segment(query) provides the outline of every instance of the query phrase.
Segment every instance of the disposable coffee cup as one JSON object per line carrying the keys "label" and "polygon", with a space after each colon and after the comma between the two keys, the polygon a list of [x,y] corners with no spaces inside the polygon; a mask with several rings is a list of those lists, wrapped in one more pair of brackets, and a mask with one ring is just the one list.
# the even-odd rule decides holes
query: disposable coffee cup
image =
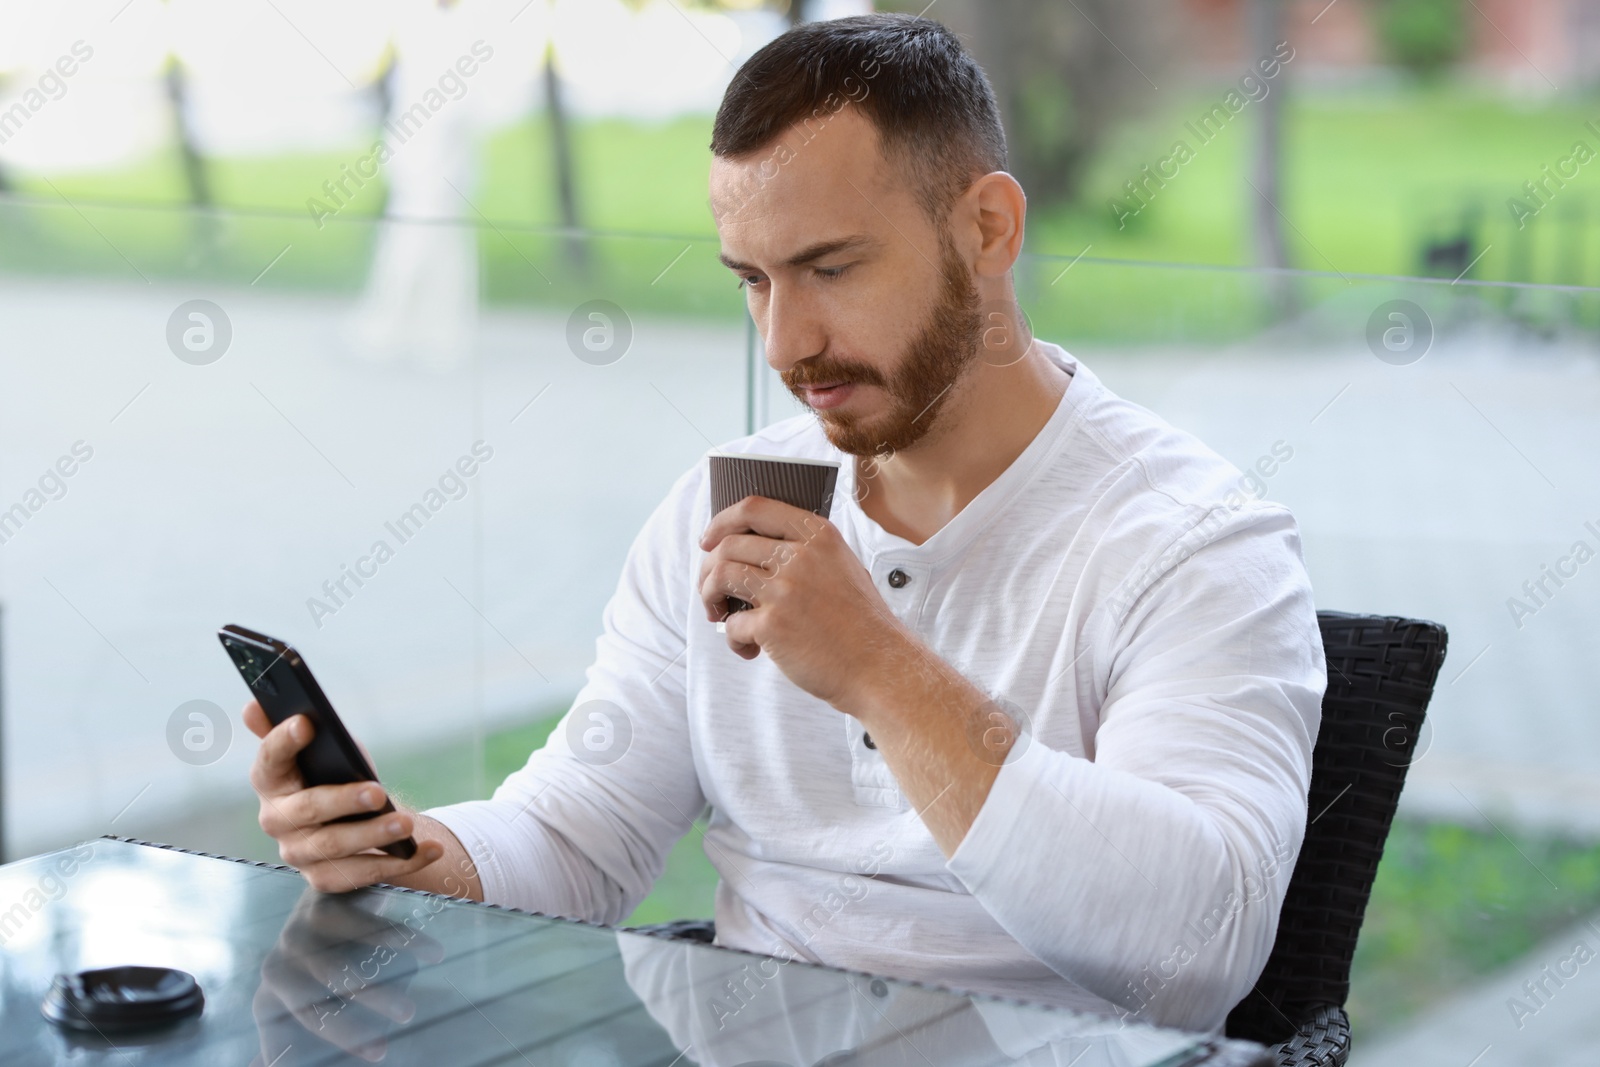
{"label": "disposable coffee cup", "polygon": [[[709,457],[711,510],[714,515],[750,496],[764,497],[807,510],[825,519],[829,517],[839,468],[838,462],[740,453],[712,452]],[[749,609],[752,605],[738,598],[727,597],[727,608],[730,613]]]}

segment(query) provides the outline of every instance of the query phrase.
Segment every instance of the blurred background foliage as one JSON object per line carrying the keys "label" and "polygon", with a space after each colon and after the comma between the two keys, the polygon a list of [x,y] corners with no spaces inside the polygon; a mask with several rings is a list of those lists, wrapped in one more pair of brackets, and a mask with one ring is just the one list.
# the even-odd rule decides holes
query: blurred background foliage
{"label": "blurred background foliage", "polygon": [[1384,0],[1377,23],[1386,56],[1397,65],[1418,76],[1428,78],[1441,76],[1463,57],[1469,42],[1463,0]]}
{"label": "blurred background foliage", "polygon": [[[1201,264],[1289,266],[1332,273],[1411,274],[1576,285],[1600,283],[1600,200],[1585,170],[1568,182],[1545,177],[1581,140],[1600,151],[1593,70],[1600,69],[1600,45],[1589,48],[1558,92],[1520,63],[1506,73],[1490,64],[1496,31],[1459,0],[1347,0],[1310,25],[1316,6],[1251,0],[1159,4],[1154,0],[1082,0],[1069,6],[1029,0],[943,0],[933,12],[964,34],[991,73],[1006,117],[1014,167],[1030,196],[1030,253]],[[565,300],[528,283],[516,242],[540,243],[554,226],[715,239],[705,193],[709,113],[646,120],[567,113],[562,94],[535,90],[537,105],[483,136],[476,209],[516,238],[481,241],[490,300]],[[6,190],[44,202],[184,204],[284,213],[287,224],[308,217],[307,205],[351,150],[229,156],[183,140],[192,124],[175,120],[172,143],[126,164],[57,174],[0,164]],[[320,234],[314,251],[290,257],[273,271],[272,284],[315,286],[358,276],[371,248],[339,238],[337,221],[383,213],[389,193],[380,172]],[[1218,136],[1203,145],[1190,129],[1273,49],[1256,18],[1293,47],[1295,56]],[[195,251],[188,232],[167,232],[152,218],[103,235],[143,268],[181,275]],[[72,269],[127,270],[82,220],[67,210],[44,232],[0,237],[44,242]],[[716,272],[690,261],[678,284],[637,293],[643,307],[671,308]],[[1142,168],[1158,166],[1180,139],[1196,151],[1174,178],[1151,182]],[[614,291],[655,273],[603,261],[592,266]],[[263,246],[229,249],[246,271],[277,253],[273,235]],[[1281,106],[1281,136],[1264,146],[1258,120]],[[1347,7],[1360,15],[1330,43],[1317,44]],[[1282,245],[1281,263],[1263,262],[1262,248]],[[758,3],[700,4],[750,13]],[[386,85],[381,73],[364,91],[379,96]],[[544,54],[545,66],[560,73],[554,46]],[[1276,188],[1266,205],[1252,186]],[[636,10],[669,0],[629,0]],[[1114,337],[1110,323],[1084,332]],[[1535,212],[1519,220],[1512,199]],[[1222,26],[1197,40],[1194,27]]]}

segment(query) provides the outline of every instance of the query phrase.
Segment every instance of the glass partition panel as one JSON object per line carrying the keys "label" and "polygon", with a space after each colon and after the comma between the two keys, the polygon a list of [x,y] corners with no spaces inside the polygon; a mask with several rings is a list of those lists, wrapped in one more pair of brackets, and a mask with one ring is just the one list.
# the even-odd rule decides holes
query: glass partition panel
{"label": "glass partition panel", "polygon": [[1118,392],[1190,431],[1242,469],[1241,494],[1280,500],[1295,510],[1320,608],[1435,619],[1450,630],[1450,652],[1401,804],[1408,812],[1477,820],[1489,810],[1530,826],[1600,831],[1599,807],[1572,803],[1573,782],[1594,781],[1600,722],[1592,713],[1600,669],[1585,647],[1593,642],[1600,581],[1586,582],[1581,563],[1600,548],[1600,485],[1592,460],[1600,447],[1600,290],[1300,273],[1184,269],[1083,260],[1062,274],[1069,261],[1041,258],[1027,262],[1018,285],[1039,337],[1063,343]]}
{"label": "glass partition panel", "polygon": [[184,211],[0,199],[0,602],[3,606],[9,854],[21,855],[99,832],[150,833],[240,800],[254,745],[237,720],[246,692],[213,634],[231,622],[287,640],[302,652],[353,731],[422,803],[486,795],[485,736],[562,710],[580,684],[628,543],[669,486],[708,446],[745,432],[746,334],[741,299],[707,240],[573,235],[494,224],[336,218],[320,228],[307,215]]}
{"label": "glass partition panel", "polygon": [[[1545,1012],[1559,987],[1592,952],[1600,922],[1600,660],[1593,653],[1600,636],[1600,481],[1593,473],[1600,437],[1600,290],[1148,264],[1026,255],[1015,271],[1019,301],[1037,337],[1063,346],[1114,391],[1191,432],[1238,467],[1240,498],[1268,497],[1294,509],[1319,608],[1432,619],[1449,628],[1449,651],[1413,759],[1361,933],[1348,1005],[1363,1061],[1376,1066],[1454,1058],[1468,1063],[1488,1045],[1512,1045],[1536,1012],[1548,1048],[1576,1048],[1594,1000],[1563,992],[1558,1010]],[[757,417],[770,422],[798,410],[770,370],[759,378]]]}
{"label": "glass partition panel", "polygon": [[[216,626],[236,621],[297,644],[402,798],[422,804],[483,795],[541,739],[577,689],[628,544],[673,480],[712,445],[802,411],[770,370],[713,239],[582,234],[510,225],[468,212],[469,223],[177,210],[0,197],[0,595],[10,856],[25,855],[106,830],[270,859],[243,777],[255,747],[236,719],[245,692],[212,637]],[[1112,389],[1194,434],[1241,469],[1240,495],[1278,499],[1294,509],[1321,608],[1431,618],[1450,628],[1450,649],[1365,924],[1350,1007],[1359,1029],[1391,1032],[1477,975],[1510,983],[1482,1018],[1496,1017],[1600,903],[1600,719],[1593,714],[1600,582],[1600,418],[1600,290],[1302,272],[1267,272],[1027,255],[1016,268],[1019,298],[1037,337],[1062,345]],[[708,913],[711,874],[691,833],[637,922]]]}
{"label": "glass partition panel", "polygon": [[[1278,500],[1294,509],[1320,608],[1434,619],[1450,629],[1450,652],[1402,801],[1402,812],[1479,821],[1490,812],[1535,829],[1600,835],[1600,716],[1594,715],[1600,663],[1592,653],[1600,609],[1600,530],[1600,480],[1593,474],[1600,436],[1600,289],[1204,267],[1028,255],[1015,268],[1019,303],[1036,338],[1062,345],[1114,390],[1195,435],[1241,469],[1240,495]],[[757,420],[770,423],[802,410],[770,370],[761,368]]]}

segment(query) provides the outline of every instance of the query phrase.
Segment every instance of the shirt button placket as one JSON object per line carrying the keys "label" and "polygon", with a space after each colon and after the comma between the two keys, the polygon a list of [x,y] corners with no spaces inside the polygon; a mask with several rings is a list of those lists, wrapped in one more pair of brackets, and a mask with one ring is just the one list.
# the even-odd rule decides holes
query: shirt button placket
{"label": "shirt button placket", "polygon": [[[911,580],[910,575],[903,569],[896,567],[887,574],[887,582],[891,588],[899,590],[909,584]],[[870,750],[876,750],[877,746],[868,733],[864,733],[862,739],[864,747]]]}

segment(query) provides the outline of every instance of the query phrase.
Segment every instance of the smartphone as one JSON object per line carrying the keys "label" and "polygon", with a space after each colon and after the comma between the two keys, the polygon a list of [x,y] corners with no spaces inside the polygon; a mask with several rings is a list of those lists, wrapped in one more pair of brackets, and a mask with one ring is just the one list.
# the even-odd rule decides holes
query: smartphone
{"label": "smartphone", "polygon": [[[297,754],[297,763],[306,786],[332,785],[377,780],[369,762],[349,734],[301,656],[286,643],[235,625],[226,625],[218,631],[219,640],[274,727],[301,713],[307,717],[315,729],[312,741]],[[381,847],[385,852],[406,860],[416,853],[415,838],[408,837]],[[381,810],[342,817],[333,822],[362,821],[394,812],[393,803],[387,801]]]}

